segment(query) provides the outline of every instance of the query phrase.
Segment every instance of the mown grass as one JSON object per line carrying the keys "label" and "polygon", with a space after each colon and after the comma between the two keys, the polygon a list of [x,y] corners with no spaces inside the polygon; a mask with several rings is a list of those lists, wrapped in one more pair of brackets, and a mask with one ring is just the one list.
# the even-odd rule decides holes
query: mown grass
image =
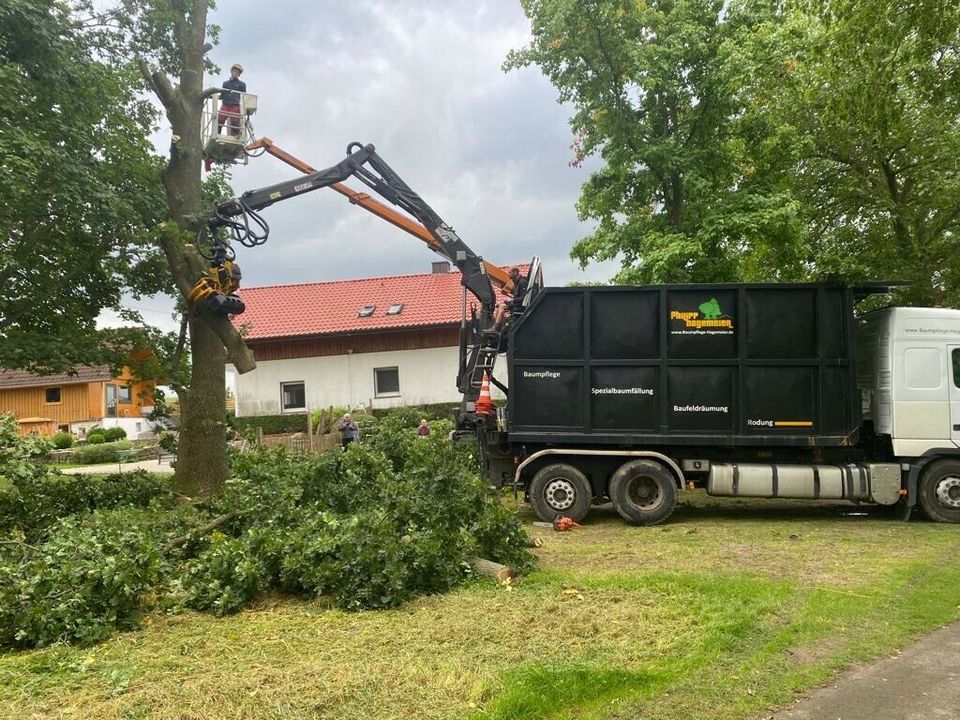
{"label": "mown grass", "polygon": [[787,503],[713,501],[700,495],[685,498],[670,524],[649,530],[626,525],[608,507],[595,509],[582,531],[563,534],[529,526],[545,539],[539,570],[514,587],[478,582],[443,596],[424,598],[394,612],[342,613],[323,603],[274,598],[238,615],[222,619],[193,613],[147,617],[145,628],[91,648],[58,647],[0,656],[0,718],[250,718],[467,718],[486,720],[656,717],[663,720],[752,718],[829,677],[837,668],[891,651],[930,629],[960,617],[960,528],[919,522],[903,523],[882,508],[853,516],[849,507]]}

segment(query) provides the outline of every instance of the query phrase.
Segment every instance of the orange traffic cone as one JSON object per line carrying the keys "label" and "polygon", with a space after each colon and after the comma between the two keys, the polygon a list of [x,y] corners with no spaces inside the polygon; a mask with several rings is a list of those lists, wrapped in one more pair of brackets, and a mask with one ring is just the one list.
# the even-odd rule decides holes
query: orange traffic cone
{"label": "orange traffic cone", "polygon": [[488,373],[484,372],[479,395],[475,405],[475,411],[477,414],[490,415],[494,415],[496,411],[490,395],[490,386]]}

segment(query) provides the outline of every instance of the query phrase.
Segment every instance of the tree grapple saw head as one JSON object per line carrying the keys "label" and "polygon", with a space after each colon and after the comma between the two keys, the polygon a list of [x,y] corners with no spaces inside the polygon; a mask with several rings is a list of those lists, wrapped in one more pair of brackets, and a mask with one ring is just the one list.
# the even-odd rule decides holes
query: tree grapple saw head
{"label": "tree grapple saw head", "polygon": [[197,280],[188,296],[189,303],[194,307],[201,307],[212,313],[223,315],[238,315],[244,312],[245,305],[241,298],[235,294],[240,285],[242,276],[239,265],[231,260],[221,259],[214,261],[208,271]]}

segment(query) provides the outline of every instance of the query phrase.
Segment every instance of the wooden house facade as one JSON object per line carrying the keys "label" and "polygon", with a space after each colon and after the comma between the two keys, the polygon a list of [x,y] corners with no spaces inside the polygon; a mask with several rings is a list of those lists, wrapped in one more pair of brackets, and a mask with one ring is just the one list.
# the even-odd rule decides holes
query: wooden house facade
{"label": "wooden house facade", "polygon": [[143,416],[152,410],[155,383],[133,378],[128,368],[115,375],[104,367],[80,367],[72,374],[42,376],[22,371],[0,370],[0,413],[11,413],[20,425],[20,432],[25,435],[35,431],[48,437],[59,430],[69,431],[82,436],[90,427],[123,427],[130,438],[153,432]]}

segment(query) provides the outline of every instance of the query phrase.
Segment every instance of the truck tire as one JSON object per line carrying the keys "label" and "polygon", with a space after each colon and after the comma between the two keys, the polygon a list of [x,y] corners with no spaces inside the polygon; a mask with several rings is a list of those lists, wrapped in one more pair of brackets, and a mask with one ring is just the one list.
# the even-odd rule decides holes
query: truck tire
{"label": "truck tire", "polygon": [[671,515],[676,505],[676,480],[671,472],[660,463],[652,460],[633,460],[622,465],[611,477],[609,488],[609,495],[618,513],[627,520],[638,525],[654,525],[664,521]]}
{"label": "truck tire", "polygon": [[934,462],[922,472],[918,485],[918,501],[925,515],[932,521],[939,522],[960,523],[960,460],[949,459]]}
{"label": "truck tire", "polygon": [[566,464],[552,464],[538,471],[530,484],[528,494],[530,503],[540,519],[546,522],[552,522],[558,517],[565,516],[577,521],[582,520],[587,514],[591,506],[593,495],[590,484],[585,475],[572,465]]}

